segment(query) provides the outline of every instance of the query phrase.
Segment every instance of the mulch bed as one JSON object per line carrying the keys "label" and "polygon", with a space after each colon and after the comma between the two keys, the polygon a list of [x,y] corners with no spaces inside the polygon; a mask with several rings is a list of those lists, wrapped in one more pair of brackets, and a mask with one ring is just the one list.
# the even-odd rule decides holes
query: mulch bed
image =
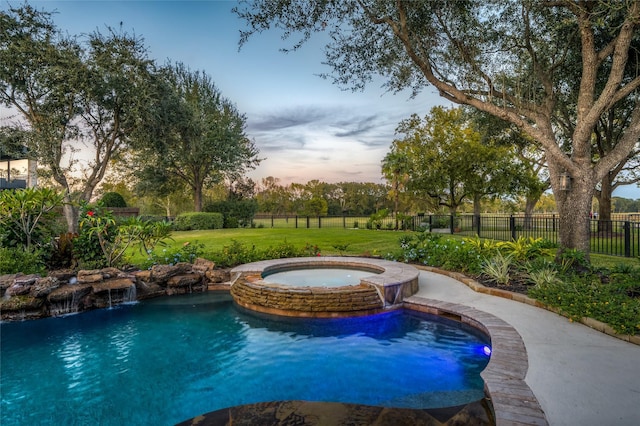
{"label": "mulch bed", "polygon": [[472,277],[483,286],[508,291],[525,295],[528,295],[528,291],[532,285],[523,278],[516,277],[512,277],[509,285],[500,285],[498,284],[487,276],[483,275],[478,276]]}

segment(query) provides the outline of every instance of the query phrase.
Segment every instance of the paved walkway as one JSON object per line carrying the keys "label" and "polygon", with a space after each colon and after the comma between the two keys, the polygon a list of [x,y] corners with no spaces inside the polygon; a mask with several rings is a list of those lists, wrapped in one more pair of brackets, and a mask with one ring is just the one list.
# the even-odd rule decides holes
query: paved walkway
{"label": "paved walkway", "polygon": [[522,337],[528,353],[529,369],[525,380],[536,396],[551,426],[597,426],[635,426],[640,425],[640,346],[617,339],[580,324],[570,322],[565,318],[546,310],[504,298],[477,293],[462,283],[452,278],[432,272],[421,271],[419,279],[420,289],[416,296],[463,304],[494,315],[512,325]]}

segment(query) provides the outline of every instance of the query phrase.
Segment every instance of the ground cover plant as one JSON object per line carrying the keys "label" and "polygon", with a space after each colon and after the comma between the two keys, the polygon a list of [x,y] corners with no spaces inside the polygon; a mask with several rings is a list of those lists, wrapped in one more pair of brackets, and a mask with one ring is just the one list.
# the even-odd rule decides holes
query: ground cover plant
{"label": "ground cover plant", "polygon": [[525,238],[507,242],[499,242],[475,238],[463,238],[427,233],[404,236],[400,241],[402,251],[389,257],[396,260],[416,263],[461,272],[473,277],[484,285],[524,294],[536,299],[553,308],[573,321],[577,321],[584,317],[592,318],[608,324],[617,332],[623,334],[640,334],[640,259],[613,258],[609,256],[595,256],[590,264],[580,250],[566,250],[557,262],[555,261],[555,245],[543,239]]}

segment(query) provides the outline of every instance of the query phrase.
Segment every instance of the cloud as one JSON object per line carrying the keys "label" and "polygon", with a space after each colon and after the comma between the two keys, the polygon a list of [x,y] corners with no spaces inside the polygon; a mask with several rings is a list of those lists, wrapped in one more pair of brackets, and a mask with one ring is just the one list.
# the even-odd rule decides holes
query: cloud
{"label": "cloud", "polygon": [[298,108],[286,109],[263,115],[258,115],[256,119],[248,120],[248,130],[259,132],[272,131],[289,128],[303,126],[322,121],[329,115],[329,111],[325,109],[317,107],[296,107]]}
{"label": "cloud", "polygon": [[350,137],[366,133],[380,125],[375,122],[380,117],[376,114],[365,117],[353,117],[346,120],[342,120],[335,124],[337,127],[341,127],[345,130],[333,133],[337,137]]}

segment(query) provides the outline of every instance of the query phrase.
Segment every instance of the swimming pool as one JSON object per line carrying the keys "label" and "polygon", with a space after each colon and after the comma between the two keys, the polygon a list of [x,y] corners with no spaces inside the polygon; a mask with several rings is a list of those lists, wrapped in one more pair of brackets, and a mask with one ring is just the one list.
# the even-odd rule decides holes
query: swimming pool
{"label": "swimming pool", "polygon": [[330,401],[413,408],[424,408],[463,404],[484,397],[483,382],[479,374],[486,366],[488,357],[484,352],[488,339],[473,328],[449,320],[401,310],[365,317],[330,319],[308,319],[271,317],[239,310],[228,295],[202,294],[149,300],[137,304],[65,317],[1,325],[1,373],[2,401],[0,422],[3,426],[30,424],[69,425],[73,424],[130,425],[173,424],[199,414],[230,406],[276,400]]}

